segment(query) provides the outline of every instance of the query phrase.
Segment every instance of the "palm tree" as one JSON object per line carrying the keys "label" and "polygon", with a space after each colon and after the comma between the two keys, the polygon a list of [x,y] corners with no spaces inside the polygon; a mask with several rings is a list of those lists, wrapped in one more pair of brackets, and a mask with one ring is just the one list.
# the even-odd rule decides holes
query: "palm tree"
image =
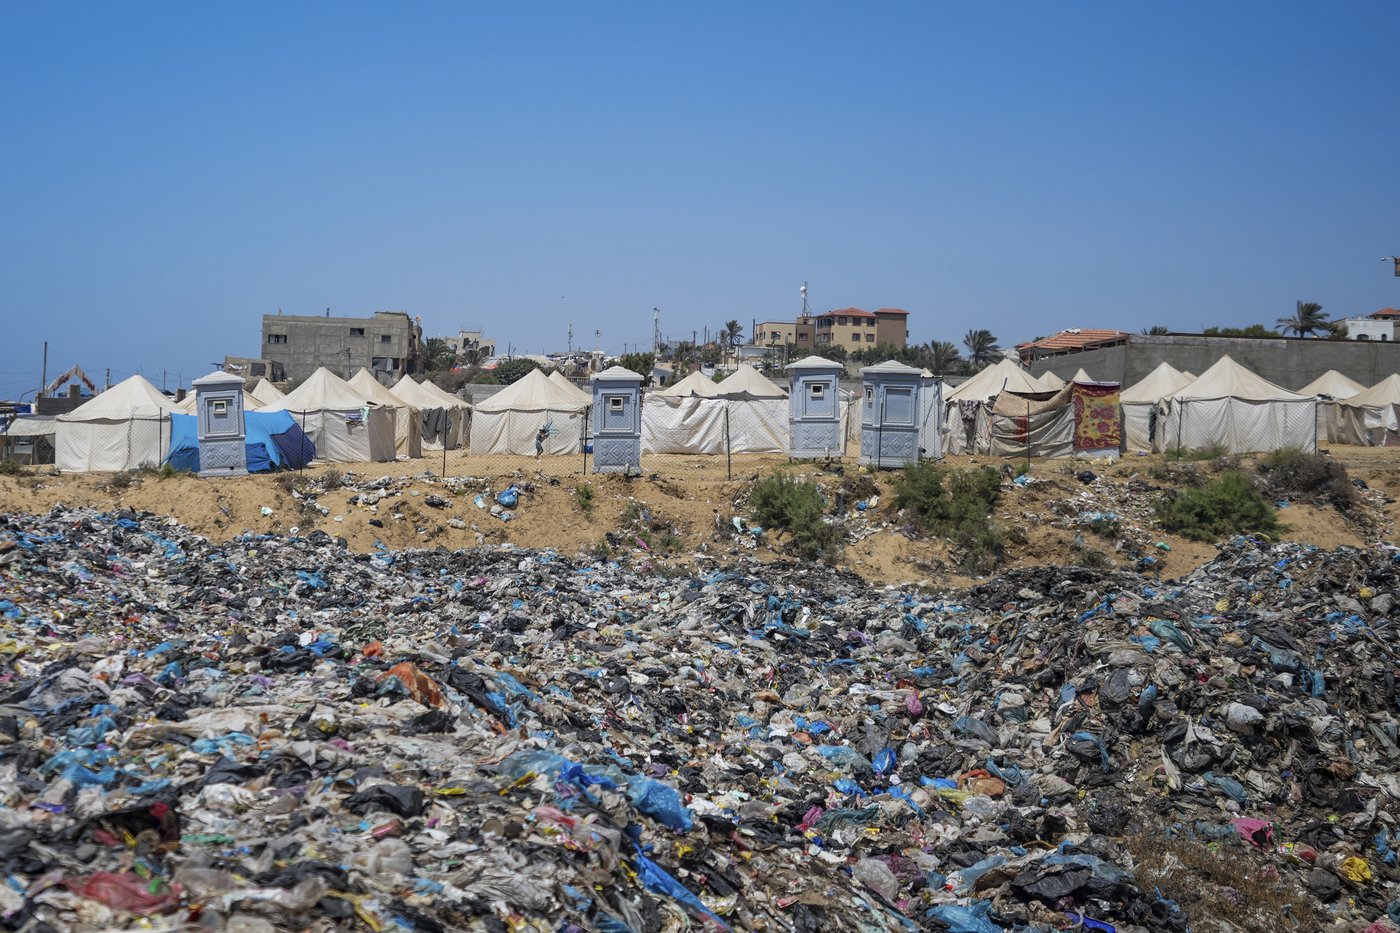
{"label": "palm tree", "polygon": [[1277,327],[1285,333],[1291,331],[1300,337],[1313,333],[1328,331],[1327,314],[1323,313],[1322,307],[1319,303],[1298,301],[1296,305],[1295,315],[1290,318],[1281,318],[1277,320]]}
{"label": "palm tree", "polygon": [[443,338],[431,338],[426,341],[424,355],[428,370],[434,372],[450,369],[456,363],[456,355],[451,346]]}
{"label": "palm tree", "polygon": [[465,366],[479,366],[485,360],[486,356],[483,350],[479,347],[469,347],[462,350],[460,357],[461,363]]}
{"label": "palm tree", "polygon": [[945,374],[951,372],[961,360],[961,355],[955,344],[949,341],[930,341],[927,348],[929,368],[936,374]]}
{"label": "palm tree", "polygon": [[1141,329],[1140,333],[1144,335],[1167,335],[1171,331],[1165,326],[1159,325],[1155,325],[1150,327],[1145,327]]}
{"label": "palm tree", "polygon": [[999,355],[1000,350],[995,337],[991,332],[985,329],[974,329],[968,331],[964,338],[964,344],[969,353],[969,362],[976,368],[981,368],[995,361]]}

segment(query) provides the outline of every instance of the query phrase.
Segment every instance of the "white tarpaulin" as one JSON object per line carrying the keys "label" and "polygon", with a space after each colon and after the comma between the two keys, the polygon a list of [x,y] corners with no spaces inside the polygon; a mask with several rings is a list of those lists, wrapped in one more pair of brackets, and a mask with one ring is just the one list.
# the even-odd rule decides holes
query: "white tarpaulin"
{"label": "white tarpaulin", "polygon": [[1159,423],[1164,429],[1162,433],[1164,450],[1220,448],[1229,453],[1265,452],[1286,448],[1314,450],[1317,430],[1316,399],[1294,393],[1268,382],[1225,355],[1198,378],[1163,401],[1159,407]]}
{"label": "white tarpaulin", "polygon": [[1052,371],[1047,371],[1040,376],[1037,380],[1046,391],[1057,391],[1067,383]]}
{"label": "white tarpaulin", "polygon": [[551,381],[540,370],[531,370],[526,376],[499,392],[476,404],[471,418],[470,449],[473,454],[504,454],[533,455],[535,451],[535,435],[544,426],[550,431],[544,443],[544,453],[554,455],[580,453],[589,406]]}
{"label": "white tarpaulin", "polygon": [[1177,370],[1168,363],[1164,361],[1139,382],[1123,390],[1120,395],[1124,432],[1125,450],[1150,451],[1154,449],[1154,435],[1160,435],[1159,425],[1155,422],[1158,403],[1188,385],[1195,378]]}
{"label": "white tarpaulin", "polygon": [[465,403],[455,405],[428,390],[431,383],[418,384],[406,373],[392,389],[394,395],[419,410],[423,450],[442,450],[445,444],[448,449],[455,449],[460,446],[463,438],[467,408]]}
{"label": "white tarpaulin", "polygon": [[170,436],[170,415],[175,409],[174,404],[140,375],[134,375],[100,394],[67,414],[58,416],[55,427],[55,465],[61,472],[100,472],[129,470],[144,466],[158,467],[168,452]]}
{"label": "white tarpaulin", "polygon": [[710,399],[697,397],[679,398],[649,393],[642,400],[642,454],[722,454],[726,452],[725,418],[728,413],[729,453],[786,453],[789,448],[789,413],[787,399]]}
{"label": "white tarpaulin", "polygon": [[288,411],[316,447],[316,460],[337,463],[343,462],[390,461],[395,460],[394,416],[391,411],[364,398],[344,380],[322,367],[317,370],[293,391],[262,408],[264,412]]}
{"label": "white tarpaulin", "polygon": [[395,421],[395,457],[406,458],[422,457],[421,426],[417,407],[399,397],[379,383],[369,371],[362,367],[349,381],[350,386],[370,401],[385,407],[393,413]]}

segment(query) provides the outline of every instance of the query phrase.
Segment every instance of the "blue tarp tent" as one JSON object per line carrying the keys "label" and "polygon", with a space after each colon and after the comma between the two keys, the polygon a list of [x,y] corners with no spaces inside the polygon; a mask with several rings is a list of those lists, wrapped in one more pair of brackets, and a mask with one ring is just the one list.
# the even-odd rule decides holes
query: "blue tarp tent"
{"label": "blue tarp tent", "polygon": [[[315,457],[315,447],[297,424],[291,414],[285,411],[257,412],[245,412],[247,466],[248,472],[262,472],[280,469],[301,469]],[[197,415],[172,414],[171,419],[171,435],[170,452],[165,461],[178,470],[196,472],[200,469],[198,442]]]}

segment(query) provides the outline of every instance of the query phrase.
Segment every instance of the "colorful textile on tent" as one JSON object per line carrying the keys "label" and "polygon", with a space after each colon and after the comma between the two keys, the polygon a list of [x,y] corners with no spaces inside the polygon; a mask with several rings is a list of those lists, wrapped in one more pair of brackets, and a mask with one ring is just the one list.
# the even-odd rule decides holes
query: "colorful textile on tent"
{"label": "colorful textile on tent", "polygon": [[[316,456],[315,447],[287,411],[274,412],[245,412],[245,446],[248,472],[266,472],[278,469],[302,469]],[[171,418],[171,445],[166,461],[177,470],[193,472],[200,471],[197,415],[173,414]]]}
{"label": "colorful textile on tent", "polygon": [[1072,390],[1075,426],[1074,439],[1074,450],[1081,451],[1119,450],[1121,442],[1119,403],[1120,386],[1116,384],[1090,385],[1074,383]]}

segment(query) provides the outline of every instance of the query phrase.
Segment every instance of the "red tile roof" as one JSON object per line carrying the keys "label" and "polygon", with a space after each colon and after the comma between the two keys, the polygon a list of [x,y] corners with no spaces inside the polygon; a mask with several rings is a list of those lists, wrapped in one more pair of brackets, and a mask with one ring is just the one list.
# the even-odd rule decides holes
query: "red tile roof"
{"label": "red tile roof", "polygon": [[876,316],[873,313],[852,307],[844,309],[830,311],[817,316],[824,317],[841,316],[867,318]]}
{"label": "red tile roof", "polygon": [[1400,318],[1400,311],[1392,307],[1387,307],[1374,312],[1369,316],[1373,318]]}
{"label": "red tile roof", "polygon": [[1086,328],[1065,330],[1039,340],[1018,344],[1017,349],[1023,356],[1038,351],[1050,353],[1084,349],[1093,346],[1116,343],[1124,340],[1130,336],[1127,332],[1115,330]]}
{"label": "red tile roof", "polygon": [[893,308],[881,308],[874,313],[877,315],[887,315],[908,316],[909,312],[901,309]]}

